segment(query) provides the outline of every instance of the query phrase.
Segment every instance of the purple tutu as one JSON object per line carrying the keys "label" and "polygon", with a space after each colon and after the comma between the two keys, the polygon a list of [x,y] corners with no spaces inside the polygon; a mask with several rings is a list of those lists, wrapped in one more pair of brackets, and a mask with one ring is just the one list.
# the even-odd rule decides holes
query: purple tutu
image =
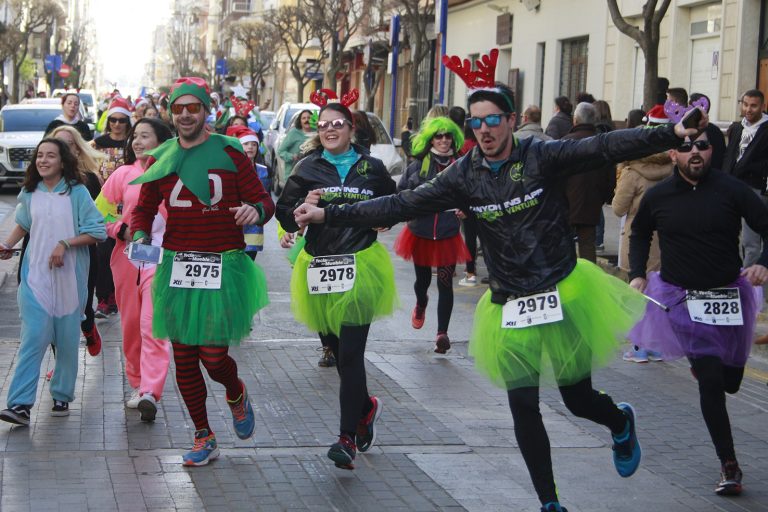
{"label": "purple tutu", "polygon": [[756,322],[763,300],[762,287],[753,287],[746,278],[740,277],[727,288],[739,288],[743,325],[739,326],[713,325],[691,321],[686,300],[686,290],[662,280],[658,272],[651,272],[648,277],[648,285],[644,293],[668,307],[671,311],[667,312],[649,301],[643,319],[633,327],[628,336],[632,343],[644,349],[660,352],[666,360],[687,357],[717,356],[727,366],[744,367],[749,356]]}

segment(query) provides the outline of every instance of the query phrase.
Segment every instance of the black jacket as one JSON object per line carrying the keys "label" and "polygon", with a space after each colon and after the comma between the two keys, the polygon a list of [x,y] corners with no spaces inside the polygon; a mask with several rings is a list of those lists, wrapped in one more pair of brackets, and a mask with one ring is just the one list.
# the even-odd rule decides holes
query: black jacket
{"label": "black jacket", "polygon": [[[415,236],[426,239],[439,240],[455,237],[460,232],[460,222],[453,210],[415,218],[408,222],[408,227]],[[434,159],[428,153],[424,160],[413,160],[400,180],[397,187],[398,191],[412,190],[435,177],[438,173],[438,166]],[[427,165],[426,173],[422,173],[422,168]]]}
{"label": "black jacket", "polygon": [[81,135],[85,141],[91,141],[93,138],[93,134],[86,122],[82,120],[78,120],[76,123],[72,124],[67,123],[59,119],[55,119],[50,122],[45,131],[45,135],[48,136],[52,131],[60,126],[69,126],[76,129]]}
{"label": "black jacket", "polygon": [[576,255],[561,180],[570,174],[586,171],[607,163],[636,159],[674,147],[682,142],[670,126],[653,129],[619,130],[586,139],[542,142],[531,138],[518,141],[510,157],[496,174],[491,170],[478,146],[432,180],[413,190],[353,205],[326,207],[326,223],[330,226],[373,226],[388,225],[415,217],[455,208],[470,212],[478,221],[478,234],[483,245],[485,261],[489,271],[494,303],[504,303],[509,296],[526,295],[549,288],[566,277],[576,265]]}
{"label": "black jacket", "polygon": [[[696,187],[683,179],[676,167],[674,174],[648,190],[641,201],[633,223],[630,238],[630,278],[645,277],[651,238],[654,231],[658,231],[661,259],[661,276],[663,280],[683,288],[704,290],[726,285],[738,279],[742,265],[739,242],[742,217],[752,229],[761,234],[764,240],[768,237],[768,208],[744,183],[720,171],[712,170],[700,179]],[[764,244],[764,250],[757,263],[768,266],[768,244]]]}
{"label": "black jacket", "polygon": [[746,149],[742,158],[737,162],[743,126],[739,124],[734,124],[730,134],[723,164],[723,171],[733,175],[745,182],[752,187],[766,193],[766,176],[768,176],[768,121],[759,127],[753,140]]}
{"label": "black jacket", "polygon": [[[395,193],[395,184],[381,161],[372,157],[364,148],[355,145],[354,149],[360,154],[358,161],[352,166],[343,184],[334,165],[322,158],[322,147],[313,151],[297,163],[285,186],[276,206],[276,217],[287,232],[296,232],[299,228],[294,219],[294,210],[303,203],[305,198],[310,191],[324,188],[324,193],[318,206],[351,204],[364,200]],[[324,224],[314,224],[309,226],[305,235],[307,253],[314,256],[354,253],[367,248],[377,239],[377,232],[367,227],[341,227]],[[373,227],[384,227],[390,224],[381,224]]]}

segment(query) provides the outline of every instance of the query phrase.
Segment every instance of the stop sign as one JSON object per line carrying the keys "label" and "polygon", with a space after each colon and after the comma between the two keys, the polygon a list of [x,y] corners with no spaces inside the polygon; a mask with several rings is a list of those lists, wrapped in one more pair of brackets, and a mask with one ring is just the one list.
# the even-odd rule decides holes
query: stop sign
{"label": "stop sign", "polygon": [[71,72],[71,68],[68,64],[64,63],[63,63],[60,68],[58,72],[58,74],[61,78],[65,78],[69,77]]}

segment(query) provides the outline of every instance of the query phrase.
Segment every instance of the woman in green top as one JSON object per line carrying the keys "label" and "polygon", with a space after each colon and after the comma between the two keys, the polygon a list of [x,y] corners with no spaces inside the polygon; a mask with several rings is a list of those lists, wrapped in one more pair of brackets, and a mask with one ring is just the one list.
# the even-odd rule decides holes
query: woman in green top
{"label": "woman in green top", "polygon": [[291,174],[293,167],[298,160],[301,153],[300,147],[314,131],[310,124],[310,119],[313,113],[309,110],[303,110],[296,118],[294,125],[288,132],[285,138],[278,149],[278,153],[285,165],[285,171],[284,175],[286,178]]}

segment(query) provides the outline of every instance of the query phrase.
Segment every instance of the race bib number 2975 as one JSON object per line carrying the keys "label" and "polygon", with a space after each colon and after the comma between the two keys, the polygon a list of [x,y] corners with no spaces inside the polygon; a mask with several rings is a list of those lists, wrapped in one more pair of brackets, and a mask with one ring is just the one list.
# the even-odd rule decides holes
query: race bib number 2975
{"label": "race bib number 2975", "polygon": [[196,252],[187,251],[176,253],[173,260],[170,287],[183,288],[217,289],[221,289],[222,269],[222,258],[220,253]]}

